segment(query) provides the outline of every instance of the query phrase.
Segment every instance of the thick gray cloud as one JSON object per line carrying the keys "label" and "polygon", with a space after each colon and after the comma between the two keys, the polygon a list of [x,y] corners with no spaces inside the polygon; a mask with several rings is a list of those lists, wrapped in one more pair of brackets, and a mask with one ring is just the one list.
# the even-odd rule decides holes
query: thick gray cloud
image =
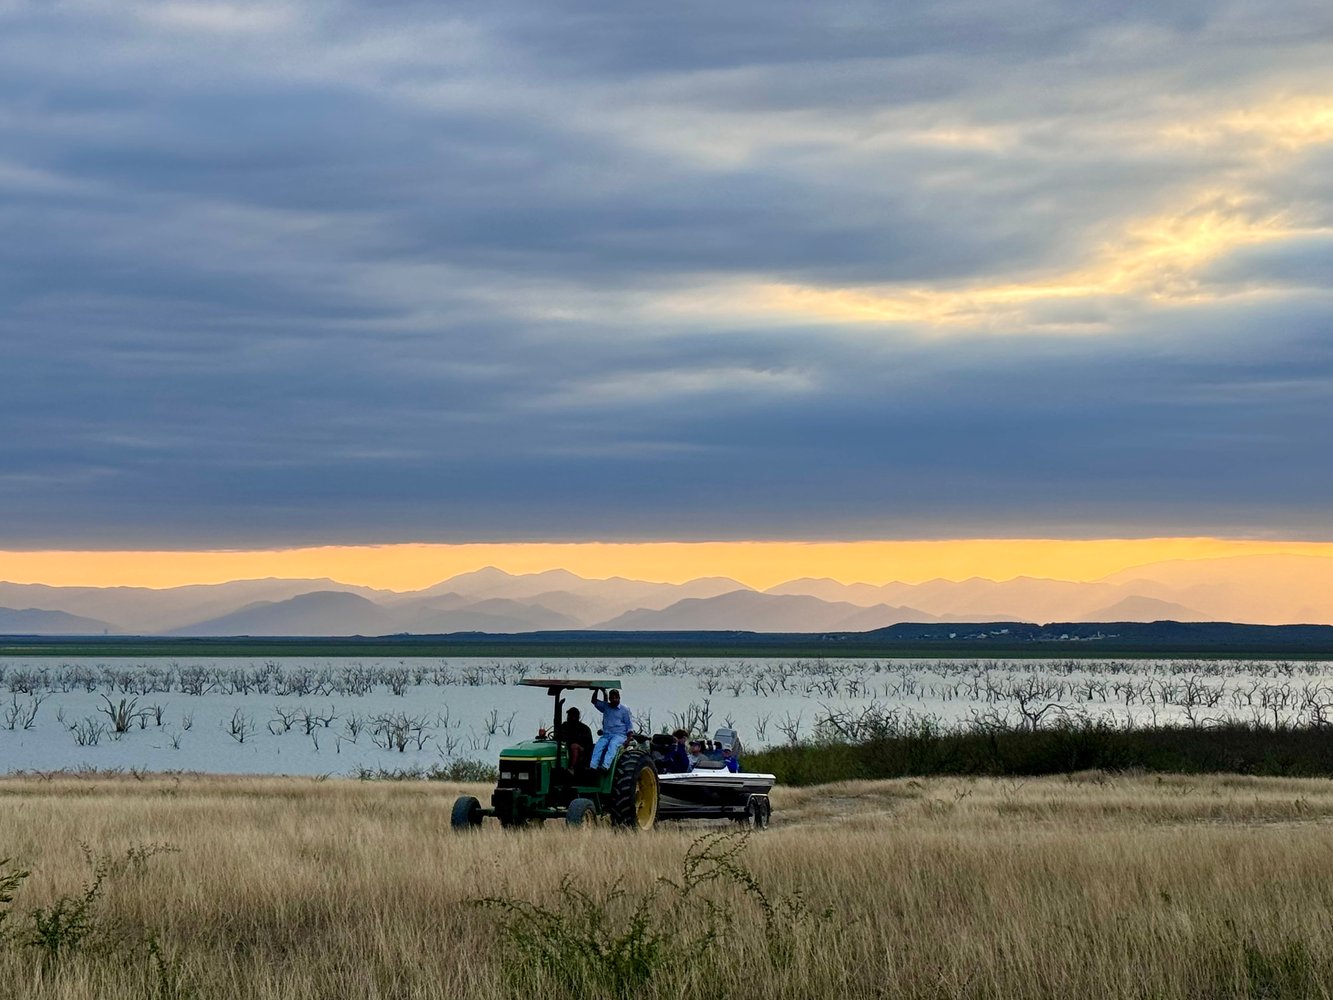
{"label": "thick gray cloud", "polygon": [[0,4],[0,418],[0,547],[260,545],[407,540],[1268,533],[1331,537],[1332,264],[1333,11],[1321,4],[1003,2],[680,5],[638,10],[599,4]]}

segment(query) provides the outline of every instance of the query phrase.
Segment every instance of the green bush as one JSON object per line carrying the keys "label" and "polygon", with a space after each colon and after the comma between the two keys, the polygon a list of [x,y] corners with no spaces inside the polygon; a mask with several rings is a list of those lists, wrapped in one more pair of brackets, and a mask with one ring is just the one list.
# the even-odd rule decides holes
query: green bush
{"label": "green bush", "polygon": [[20,889],[31,873],[29,870],[10,867],[13,862],[13,858],[2,858],[0,862],[0,941],[4,938],[7,932],[6,923],[10,913],[9,906],[13,901],[14,893]]}
{"label": "green bush", "polygon": [[720,830],[697,838],[687,850],[679,879],[659,878],[649,890],[635,897],[620,887],[596,895],[578,887],[572,874],[564,876],[557,901],[550,907],[509,896],[478,899],[475,904],[498,913],[505,945],[504,963],[517,996],[555,987],[561,997],[629,997],[652,979],[667,972],[683,977],[714,959],[730,919],[748,919],[729,910],[721,897],[724,890],[739,888],[762,917],[770,962],[778,969],[792,960],[803,939],[798,932],[803,926],[831,920],[832,909],[817,913],[809,909],[800,894],[772,896],[739,858],[749,842],[746,834]]}
{"label": "green bush", "polygon": [[495,766],[479,761],[468,759],[452,760],[447,766],[433,764],[427,768],[418,764],[399,768],[369,767],[361,766],[353,775],[363,781],[404,781],[429,780],[462,783],[495,783],[498,779],[498,771]]}
{"label": "green bush", "polygon": [[126,873],[142,875],[148,860],[158,854],[172,852],[176,849],[164,844],[133,845],[120,857],[104,854],[95,856],[86,844],[81,846],[89,869],[89,877],[78,893],[61,895],[48,907],[33,907],[28,914],[27,925],[15,933],[19,942],[40,951],[44,964],[52,965],[64,957],[79,950],[99,932],[104,930],[98,922],[98,905],[103,897],[108,880]]}
{"label": "green bush", "polygon": [[935,775],[1030,776],[1092,770],[1138,769],[1166,773],[1240,773],[1269,776],[1333,776],[1333,736],[1328,727],[1290,727],[1237,721],[1214,726],[1123,728],[1101,720],[1067,719],[1037,729],[981,720],[949,729],[932,720],[910,719],[889,732],[858,740],[820,739],[782,746],[746,755],[746,770],[772,772],[784,784],[807,785],[849,780]]}
{"label": "green bush", "polygon": [[495,783],[498,779],[498,771],[495,766],[481,761],[466,759],[452,760],[447,767],[433,766],[428,776],[431,780],[439,780],[462,783]]}
{"label": "green bush", "polygon": [[83,850],[91,869],[91,876],[77,895],[61,895],[49,908],[35,907],[29,913],[29,925],[22,942],[38,950],[47,964],[52,964],[62,957],[80,949],[95,928],[95,910],[107,878],[111,872],[111,859],[105,855],[94,858],[85,844]]}

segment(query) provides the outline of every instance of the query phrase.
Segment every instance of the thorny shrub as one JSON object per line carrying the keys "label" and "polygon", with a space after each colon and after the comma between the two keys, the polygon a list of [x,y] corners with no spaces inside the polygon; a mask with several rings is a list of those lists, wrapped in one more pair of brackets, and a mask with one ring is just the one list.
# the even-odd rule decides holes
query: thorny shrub
{"label": "thorny shrub", "polygon": [[96,854],[86,845],[81,845],[89,873],[78,893],[60,895],[48,906],[31,907],[23,920],[11,923],[13,897],[32,873],[28,869],[12,867],[12,858],[0,859],[0,943],[36,950],[45,968],[53,968],[66,958],[95,942],[105,953],[126,953],[134,957],[146,951],[156,978],[155,997],[185,997],[187,993],[178,965],[165,959],[155,937],[141,939],[115,935],[101,917],[100,906],[110,882],[125,875],[141,878],[150,859],[159,854],[173,852],[177,849],[166,844],[133,845],[122,855]]}
{"label": "thorny shrub", "polygon": [[698,837],[687,850],[679,879],[660,877],[644,894],[635,897],[621,887],[597,895],[577,887],[572,873],[563,876],[556,905],[549,907],[511,896],[485,897],[474,904],[498,913],[503,940],[513,949],[504,962],[517,992],[526,993],[545,984],[566,991],[560,995],[625,998],[669,968],[679,975],[712,959],[730,923],[747,917],[733,912],[735,889],[759,912],[769,961],[776,968],[786,967],[798,953],[802,928],[832,920],[833,910],[812,911],[799,893],[777,896],[767,891],[740,859],[749,842],[747,834],[718,831]]}

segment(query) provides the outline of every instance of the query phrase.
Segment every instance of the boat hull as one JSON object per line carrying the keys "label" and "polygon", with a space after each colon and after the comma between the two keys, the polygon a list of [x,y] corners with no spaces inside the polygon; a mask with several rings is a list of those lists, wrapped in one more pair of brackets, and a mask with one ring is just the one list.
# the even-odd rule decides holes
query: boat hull
{"label": "boat hull", "polygon": [[670,819],[725,817],[734,818],[744,816],[752,795],[766,796],[776,781],[775,775],[769,774],[740,772],[733,773],[723,770],[698,770],[685,774],[659,774],[659,818]]}

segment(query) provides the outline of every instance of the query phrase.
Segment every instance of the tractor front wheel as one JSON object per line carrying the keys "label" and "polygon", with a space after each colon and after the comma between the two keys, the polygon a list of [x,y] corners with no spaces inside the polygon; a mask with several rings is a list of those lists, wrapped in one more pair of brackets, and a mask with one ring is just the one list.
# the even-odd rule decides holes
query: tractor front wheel
{"label": "tractor front wheel", "polygon": [[659,796],[659,785],[656,770],[649,754],[636,750],[623,752],[616,761],[610,797],[610,813],[615,826],[648,831],[654,826],[657,816]]}
{"label": "tractor front wheel", "polygon": [[566,824],[571,827],[581,827],[590,817],[596,817],[596,805],[592,800],[585,798],[575,798],[569,805],[566,815]]}
{"label": "tractor front wheel", "polygon": [[455,801],[451,815],[451,827],[457,831],[473,830],[481,826],[483,816],[479,800],[472,796],[461,796]]}

